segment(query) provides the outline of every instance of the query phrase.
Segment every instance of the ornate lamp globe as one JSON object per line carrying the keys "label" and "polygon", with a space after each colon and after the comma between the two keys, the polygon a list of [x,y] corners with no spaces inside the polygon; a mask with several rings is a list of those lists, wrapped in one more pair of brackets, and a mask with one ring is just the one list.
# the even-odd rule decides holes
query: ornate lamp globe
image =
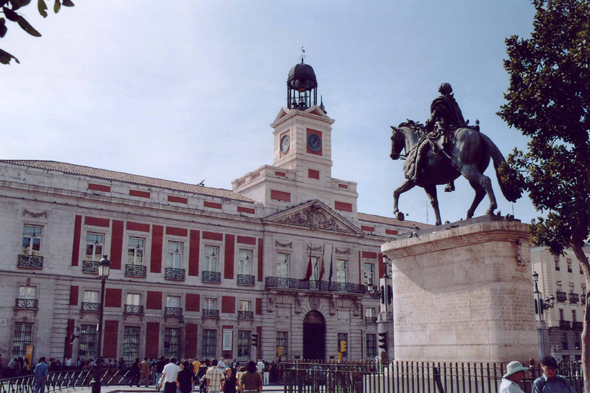
{"label": "ornate lamp globe", "polygon": [[103,255],[103,258],[100,259],[98,263],[98,272],[99,278],[108,278],[108,277],[110,273],[111,262],[107,257],[107,255]]}

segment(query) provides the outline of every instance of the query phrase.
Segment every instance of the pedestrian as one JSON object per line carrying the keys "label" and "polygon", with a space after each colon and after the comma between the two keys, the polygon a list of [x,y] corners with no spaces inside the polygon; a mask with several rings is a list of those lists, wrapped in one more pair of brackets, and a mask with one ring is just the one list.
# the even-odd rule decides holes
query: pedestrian
{"label": "pedestrian", "polygon": [[223,368],[225,364],[221,359],[218,363],[216,359],[213,359],[211,367],[207,371],[205,378],[207,379],[207,383],[208,393],[218,393],[222,391],[222,384],[224,380]]}
{"label": "pedestrian", "polygon": [[261,374],[257,370],[257,364],[252,360],[248,362],[246,367],[247,371],[242,374],[240,380],[239,384],[241,392],[246,393],[262,393],[262,386],[263,388],[262,378]]}
{"label": "pedestrian", "polygon": [[185,360],[183,363],[183,368],[180,372],[179,370],[176,381],[178,390],[182,393],[190,393],[193,391],[195,382],[195,374],[192,369],[190,362]]}
{"label": "pedestrian", "polygon": [[150,374],[151,370],[149,362],[147,357],[145,357],[143,362],[141,362],[140,367],[140,372],[141,376],[139,380],[137,385],[138,387],[141,385],[142,381],[145,381],[145,387],[148,387],[149,385]]}
{"label": "pedestrian", "polygon": [[221,368],[225,368],[225,364],[226,365],[223,357],[222,356],[217,364],[217,366]]}
{"label": "pedestrian", "polygon": [[201,362],[198,361],[198,359],[195,359],[192,363],[193,371],[196,375],[199,371],[199,369],[201,365]]}
{"label": "pedestrian", "polygon": [[135,380],[137,379],[137,387],[139,387],[140,369],[140,363],[139,358],[136,358],[134,362],[132,364],[129,372],[130,382],[130,387],[133,385]]}
{"label": "pedestrian", "polygon": [[35,389],[34,393],[44,393],[47,381],[47,377],[49,372],[49,368],[45,361],[45,357],[41,357],[33,372],[35,376]]}
{"label": "pedestrian", "polygon": [[541,361],[541,367],[544,372],[542,376],[536,379],[533,383],[533,393],[577,393],[566,378],[557,374],[558,366],[557,362],[552,356],[546,356]]}
{"label": "pedestrian", "polygon": [[524,391],[520,388],[519,384],[522,380],[524,376],[525,371],[529,371],[529,367],[524,367],[519,361],[513,361],[507,364],[507,373],[502,377],[502,381],[498,393],[524,393]]}
{"label": "pedestrian", "polygon": [[207,389],[206,373],[208,369],[207,365],[203,362],[199,368],[197,375],[197,378],[200,384],[199,386],[200,388],[200,393],[206,393]]}
{"label": "pedestrian", "polygon": [[162,375],[162,380],[157,389],[161,389],[163,383],[164,393],[176,393],[177,386],[176,381],[180,368],[176,363],[176,358],[171,357],[169,363],[164,367]]}
{"label": "pedestrian", "polygon": [[236,389],[238,385],[238,382],[235,373],[233,373],[231,368],[227,368],[224,370],[225,376],[223,386],[223,392],[226,393],[236,393]]}
{"label": "pedestrian", "polygon": [[164,356],[160,356],[162,357],[156,362],[156,380],[155,385],[159,393],[160,390],[159,385],[160,387],[162,376],[163,370],[166,364]]}

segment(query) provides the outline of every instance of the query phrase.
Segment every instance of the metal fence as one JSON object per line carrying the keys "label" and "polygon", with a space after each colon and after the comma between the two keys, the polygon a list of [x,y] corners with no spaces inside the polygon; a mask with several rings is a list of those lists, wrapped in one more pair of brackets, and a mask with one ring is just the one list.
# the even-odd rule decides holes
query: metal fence
{"label": "metal fence", "polygon": [[[395,361],[381,362],[358,361],[338,362],[315,362],[300,361],[285,364],[284,369],[285,393],[497,393],[507,363],[430,362]],[[560,366],[560,374],[567,378],[578,393],[583,392],[583,380],[580,364],[576,362],[562,362]],[[542,375],[541,366],[532,361],[531,371],[527,372],[521,386],[526,393],[531,393],[533,380]]]}
{"label": "metal fence", "polygon": [[[48,374],[45,391],[49,393],[65,391],[83,387],[88,387],[93,378],[94,370],[73,370],[69,371],[52,372]],[[34,375],[27,375],[13,378],[0,379],[0,393],[34,393],[36,379]],[[110,370],[106,370],[103,374],[101,381],[103,386],[128,384],[130,377],[130,371]]]}

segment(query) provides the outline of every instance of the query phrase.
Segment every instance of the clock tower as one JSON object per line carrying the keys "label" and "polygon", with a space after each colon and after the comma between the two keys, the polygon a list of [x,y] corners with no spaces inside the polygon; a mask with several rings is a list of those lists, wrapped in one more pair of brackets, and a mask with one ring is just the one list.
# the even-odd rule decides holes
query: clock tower
{"label": "clock tower", "polygon": [[289,71],[287,82],[287,105],[281,109],[272,124],[274,143],[274,157],[272,166],[265,166],[232,182],[233,190],[264,204],[270,214],[288,207],[318,199],[337,210],[349,219],[356,220],[356,183],[332,178],[331,173],[332,162],[331,151],[332,123],[336,120],[329,118],[322,101],[318,106],[317,99],[317,80],[313,68],[302,60]]}

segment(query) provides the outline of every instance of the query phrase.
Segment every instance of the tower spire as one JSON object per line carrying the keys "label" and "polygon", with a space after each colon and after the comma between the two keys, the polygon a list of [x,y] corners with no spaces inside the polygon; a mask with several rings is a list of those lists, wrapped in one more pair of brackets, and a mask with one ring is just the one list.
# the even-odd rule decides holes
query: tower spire
{"label": "tower spire", "polygon": [[301,48],[302,53],[301,56],[301,64],[304,64],[304,59],[306,58],[305,54],[305,50],[303,46]]}

